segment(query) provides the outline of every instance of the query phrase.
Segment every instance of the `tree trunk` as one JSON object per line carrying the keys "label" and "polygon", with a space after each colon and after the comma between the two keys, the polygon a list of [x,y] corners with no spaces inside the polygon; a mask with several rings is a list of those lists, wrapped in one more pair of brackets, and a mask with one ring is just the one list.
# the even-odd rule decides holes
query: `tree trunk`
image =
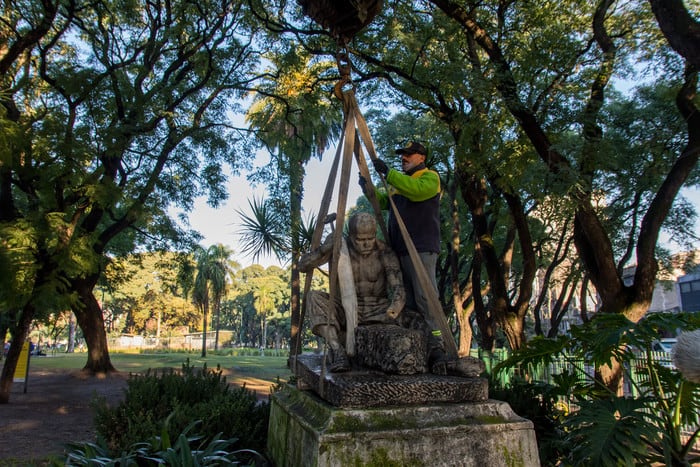
{"label": "tree trunk", "polygon": [[299,253],[293,253],[291,268],[291,295],[290,299],[291,321],[290,356],[301,354],[303,345],[302,330],[303,323],[300,322],[301,316],[301,302],[300,298],[301,294],[300,274],[298,266]]}
{"label": "tree trunk", "polygon": [[205,302],[202,307],[203,315],[203,329],[202,346],[201,357],[205,359],[207,352],[207,330],[208,306],[208,302]]}
{"label": "tree trunk", "polygon": [[261,348],[266,348],[267,336],[267,321],[263,316],[261,324],[262,328],[261,344]]}
{"label": "tree trunk", "polygon": [[0,354],[0,361],[4,359],[4,343],[6,342],[7,334],[9,329],[9,325],[10,319],[8,319],[6,315],[10,313],[9,312],[4,315],[0,315],[0,344],[3,344],[3,354]]}
{"label": "tree trunk", "polygon": [[456,310],[459,327],[459,348],[458,355],[461,357],[469,355],[473,336],[470,320],[472,314],[474,310],[473,304],[471,304],[466,308],[460,308]]}
{"label": "tree trunk", "polygon": [[14,373],[20,356],[21,350],[29,331],[31,323],[35,314],[35,308],[31,305],[26,305],[20,314],[20,318],[15,327],[11,325],[10,327],[13,338],[11,345],[0,376],[0,404],[5,404],[9,402],[10,394],[13,382]]}
{"label": "tree trunk", "polygon": [[519,317],[518,314],[512,312],[508,312],[505,319],[502,324],[502,328],[510,346],[511,350],[515,350],[520,349],[525,342],[524,325],[524,320]]}
{"label": "tree trunk", "polygon": [[214,351],[218,351],[219,334],[220,320],[220,301],[215,301],[215,317],[214,322],[215,336]]}
{"label": "tree trunk", "polygon": [[290,301],[291,323],[290,352],[290,356],[295,356],[301,353],[303,345],[302,338],[302,328],[303,326],[301,308],[301,294],[300,273],[298,264],[301,253],[301,240],[300,236],[301,226],[301,200],[303,196],[303,177],[304,179],[303,165],[300,163],[290,174],[290,207],[291,229],[291,294]]}
{"label": "tree trunk", "polygon": [[78,323],[83,332],[87,347],[88,358],[83,370],[92,373],[106,373],[116,371],[111,362],[108,349],[107,337],[101,308],[92,291],[92,287],[87,283],[80,283],[76,288],[80,297],[81,304],[73,309]]}
{"label": "tree trunk", "polygon": [[651,7],[656,17],[661,30],[662,30],[672,48],[696,67],[700,67],[700,26],[687,10],[682,0],[650,0]]}
{"label": "tree trunk", "polygon": [[604,387],[611,391],[615,395],[620,396],[624,396],[623,385],[623,371],[621,363],[618,361],[613,359],[610,366],[605,365],[597,367],[595,370],[595,377],[596,381],[600,381]]}
{"label": "tree trunk", "polygon": [[76,327],[75,316],[72,310],[69,318],[69,322],[68,326],[69,330],[68,343],[66,350],[66,353],[74,353],[75,349],[76,333]]}

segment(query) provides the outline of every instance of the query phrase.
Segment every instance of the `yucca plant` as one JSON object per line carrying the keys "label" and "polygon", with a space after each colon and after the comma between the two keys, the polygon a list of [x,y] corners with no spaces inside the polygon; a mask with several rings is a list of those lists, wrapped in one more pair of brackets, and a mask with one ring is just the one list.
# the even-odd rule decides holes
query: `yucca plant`
{"label": "yucca plant", "polygon": [[[679,329],[695,329],[700,327],[700,316],[693,314],[668,314],[654,313],[638,323],[633,323],[621,315],[601,314],[585,325],[573,328],[570,336],[562,336],[555,339],[535,338],[494,369],[496,373],[517,368],[529,374],[563,359],[569,363],[569,369],[553,377],[554,385],[561,384],[560,391],[579,407],[570,411],[563,421],[565,458],[558,460],[566,465],[598,465],[605,466],[661,464],[671,466],[686,466],[700,461],[700,457],[692,453],[692,448],[699,435],[697,428],[683,440],[683,427],[698,426],[700,407],[700,385],[688,381],[676,370],[662,366],[652,358],[651,345],[661,332]],[[637,397],[622,397],[608,391],[585,366],[593,367],[608,364],[614,359],[623,363],[624,378],[634,386]],[[647,364],[639,366],[644,370],[635,381],[632,372],[640,356]]]}

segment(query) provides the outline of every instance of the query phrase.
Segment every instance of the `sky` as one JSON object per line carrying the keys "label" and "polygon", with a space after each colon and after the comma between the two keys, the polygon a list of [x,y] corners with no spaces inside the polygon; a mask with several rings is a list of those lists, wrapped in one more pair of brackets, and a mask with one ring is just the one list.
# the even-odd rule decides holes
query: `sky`
{"label": "sky", "polygon": [[[214,209],[207,205],[204,198],[198,199],[193,210],[189,216],[191,227],[200,232],[204,237],[200,244],[205,247],[220,243],[234,250],[233,259],[243,267],[253,264],[259,264],[265,267],[275,265],[284,267],[288,266],[273,256],[263,256],[256,259],[242,251],[239,240],[240,218],[237,211],[250,212],[248,202],[254,198],[260,199],[266,194],[263,186],[252,187],[244,176],[229,177],[228,185],[229,199],[218,208]],[[304,191],[304,199],[302,205],[304,218],[319,211],[322,197],[325,189],[336,148],[334,147],[325,152],[321,160],[313,159],[308,163]],[[361,192],[357,180],[358,169],[354,160],[353,162],[346,209],[354,205]],[[685,189],[684,193],[700,213],[700,189]],[[334,195],[328,212],[336,212],[339,181],[336,181]],[[667,236],[662,234],[661,240],[673,251],[679,251],[678,246],[673,244]],[[257,164],[266,164],[270,158],[262,152],[258,157]],[[700,232],[700,222],[697,222],[696,232]],[[391,158],[386,158],[389,163]]]}
{"label": "sky", "polygon": [[[189,215],[190,226],[201,233],[204,237],[200,243],[204,247],[220,243],[234,250],[233,259],[243,267],[253,264],[259,264],[265,267],[276,265],[284,267],[289,265],[281,262],[274,256],[261,256],[255,260],[243,252],[239,242],[240,217],[237,211],[250,212],[249,201],[262,199],[266,194],[263,186],[252,187],[244,175],[240,176],[231,176],[228,182],[229,199],[219,207],[215,209],[207,205],[205,198],[198,199],[193,210]],[[334,147],[325,152],[321,160],[314,158],[308,164],[304,187],[304,198],[302,204],[304,218],[319,211],[324,190],[325,190],[336,148]],[[354,205],[361,192],[357,179],[358,170],[353,159],[346,209]],[[336,212],[339,182],[336,180],[333,197],[328,212]],[[262,152],[258,157],[257,164],[266,164],[270,157]]]}

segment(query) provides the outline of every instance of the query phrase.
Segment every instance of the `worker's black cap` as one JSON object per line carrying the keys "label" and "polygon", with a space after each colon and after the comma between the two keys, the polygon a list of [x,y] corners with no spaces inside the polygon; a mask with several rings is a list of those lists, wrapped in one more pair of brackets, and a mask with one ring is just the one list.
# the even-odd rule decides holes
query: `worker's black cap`
{"label": "worker's black cap", "polygon": [[424,146],[419,143],[414,141],[409,143],[406,147],[400,148],[395,151],[397,155],[408,154],[412,154],[417,153],[422,155],[427,156],[427,152]]}

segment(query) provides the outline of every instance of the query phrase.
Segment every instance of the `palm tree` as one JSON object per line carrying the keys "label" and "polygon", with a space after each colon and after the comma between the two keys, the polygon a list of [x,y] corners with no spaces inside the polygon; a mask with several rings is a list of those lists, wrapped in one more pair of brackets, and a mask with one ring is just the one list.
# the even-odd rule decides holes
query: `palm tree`
{"label": "palm tree", "polygon": [[251,204],[254,212],[252,217],[244,217],[243,234],[256,249],[250,250],[254,256],[264,251],[274,251],[280,259],[291,257],[291,319],[292,323],[291,350],[294,354],[299,348],[297,340],[300,336],[300,285],[298,264],[304,245],[302,233],[305,229],[301,218],[301,204],[306,163],[314,154],[320,157],[331,141],[339,136],[341,128],[340,109],[326,98],[331,93],[320,85],[322,76],[328,76],[335,67],[335,62],[312,61],[310,55],[302,49],[292,49],[282,53],[277,53],[268,58],[274,67],[270,74],[272,78],[261,88],[247,114],[246,118],[251,127],[257,129],[257,137],[270,152],[277,163],[277,173],[271,175],[280,181],[268,179],[272,199],[284,199],[281,195],[285,192],[288,197],[285,203],[264,202]]}
{"label": "palm tree", "polygon": [[229,277],[239,266],[230,259],[233,251],[221,244],[217,244],[205,249],[199,246],[195,252],[196,266],[196,273],[192,295],[193,301],[203,315],[202,357],[206,357],[207,339],[207,324],[210,305],[214,307],[215,319],[214,327],[216,331],[215,342],[215,350],[218,349],[220,304],[228,289]]}
{"label": "palm tree", "polygon": [[261,346],[266,348],[268,321],[275,314],[284,300],[285,296],[285,283],[280,276],[281,271],[277,271],[277,267],[271,267],[264,271],[268,274],[252,279],[254,289],[253,293],[255,309],[259,316],[261,321]]}
{"label": "palm tree", "polygon": [[209,248],[209,255],[211,262],[210,284],[214,313],[215,342],[214,349],[218,351],[221,303],[228,290],[230,282],[229,280],[236,270],[240,268],[239,264],[231,259],[233,251],[221,244],[217,244]]}

